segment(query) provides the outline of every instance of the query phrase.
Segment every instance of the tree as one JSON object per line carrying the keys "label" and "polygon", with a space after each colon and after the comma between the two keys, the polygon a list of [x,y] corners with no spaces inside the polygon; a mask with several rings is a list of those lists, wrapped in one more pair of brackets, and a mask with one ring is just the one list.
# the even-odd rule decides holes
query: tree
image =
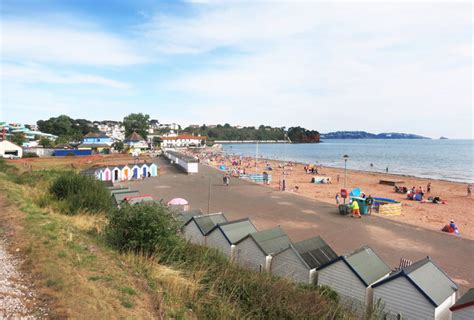
{"label": "tree", "polygon": [[159,147],[161,145],[162,141],[163,140],[159,137],[155,136],[154,138],[153,136],[152,144],[153,142],[153,146],[157,147],[157,146]]}
{"label": "tree", "polygon": [[20,133],[14,133],[12,137],[12,142],[17,145],[21,147],[26,140],[24,134]]}
{"label": "tree", "polygon": [[49,139],[45,137],[41,137],[39,140],[39,144],[43,146],[45,148],[52,148],[53,146],[52,141]]}
{"label": "tree", "polygon": [[148,131],[149,125],[149,120],[150,116],[145,114],[139,113],[133,113],[123,118],[123,124],[125,128],[126,136],[128,136],[134,132],[136,132],[141,135],[144,139],[146,139]]}
{"label": "tree", "polygon": [[116,151],[120,152],[124,151],[125,147],[124,148],[124,143],[121,141],[117,141],[113,143],[112,146]]}

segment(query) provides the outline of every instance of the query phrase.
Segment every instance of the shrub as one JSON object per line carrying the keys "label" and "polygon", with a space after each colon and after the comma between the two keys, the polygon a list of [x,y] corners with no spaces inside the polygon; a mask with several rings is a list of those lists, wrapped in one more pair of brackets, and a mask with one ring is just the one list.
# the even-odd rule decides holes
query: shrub
{"label": "shrub", "polygon": [[69,152],[65,155],[68,156],[75,156],[77,155],[73,152]]}
{"label": "shrub", "polygon": [[110,194],[101,182],[90,177],[81,175],[75,172],[68,171],[63,173],[53,181],[49,189],[50,193],[57,199],[65,202],[65,210],[67,214],[75,214],[81,210],[93,213],[108,211],[112,206]]}
{"label": "shrub", "polygon": [[179,236],[179,224],[175,221],[167,208],[160,204],[152,203],[141,203],[133,205],[124,204],[119,208],[112,209],[108,215],[108,224],[106,228],[106,235],[108,242],[123,251],[133,251],[151,255],[159,251],[160,253],[168,256],[173,253],[181,257],[182,249],[185,244],[184,240]]}
{"label": "shrub", "polygon": [[36,153],[32,152],[25,152],[22,157],[25,158],[34,158],[39,157]]}

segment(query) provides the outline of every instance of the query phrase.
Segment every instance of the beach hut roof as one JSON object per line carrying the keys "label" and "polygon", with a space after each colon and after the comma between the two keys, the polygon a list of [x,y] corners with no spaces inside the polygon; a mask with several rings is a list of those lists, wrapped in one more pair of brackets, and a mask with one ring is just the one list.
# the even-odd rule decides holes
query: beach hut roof
{"label": "beach hut roof", "polygon": [[218,228],[220,229],[230,244],[234,244],[243,238],[251,233],[257,232],[256,228],[248,218],[238,220],[221,223],[217,225],[208,232],[210,232]]}
{"label": "beach hut roof", "polygon": [[176,219],[184,224],[185,224],[193,218],[193,217],[203,215],[203,212],[199,209],[192,209],[194,210],[186,211],[179,211],[176,213],[174,215]]}
{"label": "beach hut roof", "polygon": [[130,190],[125,192],[119,193],[112,194],[114,199],[116,204],[120,204],[127,196],[139,195],[139,191],[135,190]]}
{"label": "beach hut roof", "polygon": [[470,306],[474,306],[474,288],[470,288],[468,292],[463,295],[450,309],[452,311],[453,311],[465,308]]}
{"label": "beach hut roof", "polygon": [[133,191],[128,188],[129,187],[114,187],[114,189],[111,189],[109,190],[112,196],[115,194],[121,193],[125,193],[131,191]]}
{"label": "beach hut roof", "polygon": [[185,224],[187,224],[194,220],[196,224],[200,230],[203,235],[206,235],[213,227],[219,223],[222,223],[227,221],[226,217],[221,213],[216,213],[212,214],[199,216],[195,216],[190,220]]}
{"label": "beach hut roof", "polygon": [[237,243],[239,243],[250,236],[267,256],[268,255],[277,253],[289,247],[291,243],[290,239],[283,230],[279,226],[274,228],[265,230],[252,233],[238,241]]}
{"label": "beach hut roof", "polygon": [[296,250],[311,269],[317,268],[335,259],[337,259],[337,255],[334,251],[322,238],[318,236],[295,243],[294,246]]}
{"label": "beach hut roof", "polygon": [[126,202],[132,205],[144,202],[153,202],[154,200],[152,196],[147,194],[148,195],[140,195],[128,196],[123,199],[127,201]]}
{"label": "beach hut roof", "polygon": [[321,270],[334,263],[342,260],[354,273],[366,287],[373,283],[377,280],[388,274],[391,270],[387,264],[375,253],[375,251],[368,246],[364,246],[347,255],[341,256],[317,268]]}
{"label": "beach hut roof", "polygon": [[399,277],[404,277],[423,295],[436,307],[440,305],[459,288],[450,277],[432,261],[430,257],[427,257],[406,267],[391,273],[390,276],[375,284],[371,287],[375,288],[393,280]]}

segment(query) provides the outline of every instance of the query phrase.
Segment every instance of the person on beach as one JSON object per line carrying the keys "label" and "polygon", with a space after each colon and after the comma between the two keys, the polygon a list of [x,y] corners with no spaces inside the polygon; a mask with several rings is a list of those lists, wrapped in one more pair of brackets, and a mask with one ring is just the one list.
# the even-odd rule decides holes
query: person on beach
{"label": "person on beach", "polygon": [[388,173],[388,165],[386,168],[386,173]]}
{"label": "person on beach", "polygon": [[372,208],[373,203],[374,201],[370,194],[369,195],[366,199],[367,200],[365,200],[368,207],[368,214],[371,214]]}
{"label": "person on beach", "polygon": [[470,196],[471,196],[472,192],[472,184],[468,184],[467,187],[467,195]]}
{"label": "person on beach", "polygon": [[432,186],[430,181],[427,185],[427,193],[430,193],[431,191],[431,186]]}
{"label": "person on beach", "polygon": [[340,194],[338,193],[337,192],[335,198],[336,202],[336,205],[340,205]]}
{"label": "person on beach", "polygon": [[340,178],[339,173],[336,178],[337,184],[339,184]]}
{"label": "person on beach", "polygon": [[264,185],[268,185],[269,177],[268,178],[268,174],[265,170],[262,175],[263,177],[263,181]]}
{"label": "person on beach", "polygon": [[226,173],[223,177],[223,183],[225,186],[229,186],[230,180],[230,178],[228,174]]}
{"label": "person on beach", "polygon": [[356,217],[361,218],[358,202],[354,199],[353,199],[350,206],[352,210],[352,217]]}

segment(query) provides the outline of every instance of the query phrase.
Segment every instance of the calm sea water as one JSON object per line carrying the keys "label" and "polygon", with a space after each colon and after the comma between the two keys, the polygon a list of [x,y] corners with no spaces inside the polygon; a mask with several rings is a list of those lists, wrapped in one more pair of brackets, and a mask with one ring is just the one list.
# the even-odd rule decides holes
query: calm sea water
{"label": "calm sea water", "polygon": [[[315,163],[335,167],[344,168],[343,155],[349,154],[348,169],[383,172],[388,167],[390,173],[462,182],[474,182],[474,140],[377,140],[371,139],[343,140],[335,139],[316,144],[258,144],[258,156],[266,158],[284,161],[296,161],[306,163]],[[224,150],[230,154],[256,156],[256,144],[229,144],[224,146]]]}

